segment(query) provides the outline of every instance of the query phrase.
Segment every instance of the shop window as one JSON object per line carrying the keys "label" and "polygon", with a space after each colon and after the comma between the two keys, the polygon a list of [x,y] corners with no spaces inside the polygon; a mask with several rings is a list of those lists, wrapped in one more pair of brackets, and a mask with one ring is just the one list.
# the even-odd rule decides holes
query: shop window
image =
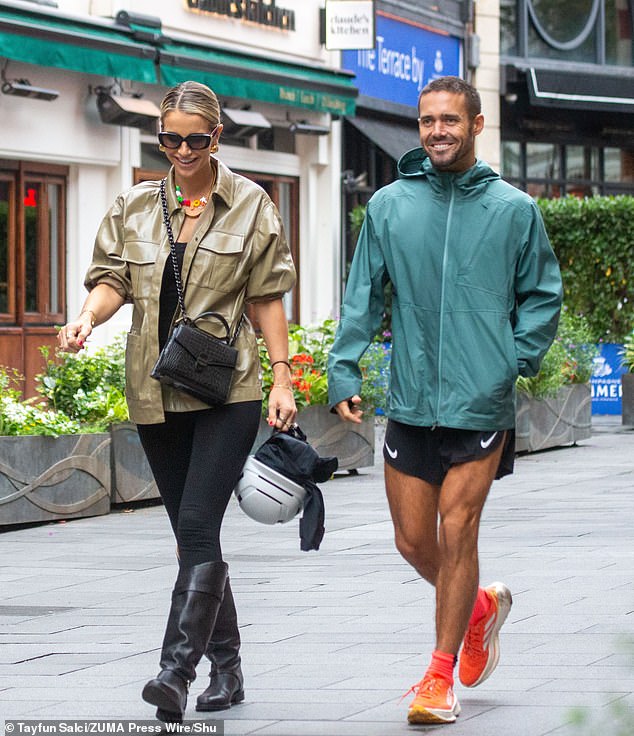
{"label": "shop window", "polygon": [[12,179],[0,175],[0,319],[6,319],[11,317],[14,310],[13,301],[15,290],[13,283],[13,262],[14,250],[11,246],[13,239],[12,230],[14,223],[11,215],[13,207],[13,197],[14,183]]}
{"label": "shop window", "polygon": [[[26,324],[53,325],[61,322],[64,314],[65,246],[65,176],[34,170],[35,166],[18,165],[12,170],[0,169],[0,320],[17,325]],[[61,167],[43,167],[53,170]]]}
{"label": "shop window", "polygon": [[35,375],[42,372],[43,361],[40,349],[44,345],[52,352],[56,345],[57,325],[64,323],[65,301],[65,218],[67,167],[11,161],[0,161],[0,364],[13,368],[26,379],[22,388],[26,397],[35,395]]}
{"label": "shop window", "polygon": [[517,0],[500,0],[500,53],[515,56],[519,55],[517,33],[518,27]]}
{"label": "shop window", "polygon": [[553,144],[543,143],[526,143],[526,173],[528,178],[536,178],[548,180],[560,179],[560,168],[559,151],[557,146]]}
{"label": "shop window", "polygon": [[598,149],[575,145],[565,146],[566,176],[566,193],[580,197],[591,196],[599,193],[596,183],[600,179]]}
{"label": "shop window", "polygon": [[[578,0],[581,6],[577,12],[571,12],[569,0],[544,0],[540,2],[533,0],[532,6],[535,11],[531,16],[528,28],[528,55],[533,58],[554,59],[592,63],[597,61],[596,16],[592,14],[592,0]],[[580,25],[583,20],[588,25]]]}
{"label": "shop window", "polygon": [[633,42],[634,20],[630,0],[605,0],[605,23],[606,31],[605,35],[606,57],[606,63],[611,65],[634,66],[634,47]]}
{"label": "shop window", "polygon": [[521,160],[521,146],[519,142],[506,141],[502,143],[502,172],[505,178],[510,179],[518,179],[521,174],[522,165]]}
{"label": "shop window", "polygon": [[634,150],[626,150],[614,148],[604,148],[604,171],[605,180],[609,182],[619,182],[630,183],[634,182]]}
{"label": "shop window", "polygon": [[500,46],[502,54],[521,57],[564,60],[570,62],[616,65],[630,67],[634,66],[634,0],[500,0]]}
{"label": "shop window", "polygon": [[503,141],[502,146],[502,175],[505,180],[535,197],[553,198],[569,194],[577,196],[588,196],[614,194],[625,194],[634,195],[634,150],[611,147],[602,148],[594,146],[571,145],[510,141]]}

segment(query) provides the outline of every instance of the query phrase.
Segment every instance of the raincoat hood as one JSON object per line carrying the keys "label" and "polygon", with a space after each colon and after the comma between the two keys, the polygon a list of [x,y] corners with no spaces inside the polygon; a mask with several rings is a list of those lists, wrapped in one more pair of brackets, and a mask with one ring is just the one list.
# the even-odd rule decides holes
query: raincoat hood
{"label": "raincoat hood", "polygon": [[459,189],[465,191],[477,189],[490,182],[500,179],[500,175],[496,172],[484,161],[477,159],[474,165],[463,172],[443,172],[434,168],[428,155],[422,147],[417,147],[405,153],[399,160],[397,166],[399,178],[404,179],[416,177],[425,177],[433,188],[443,188],[450,182]]}

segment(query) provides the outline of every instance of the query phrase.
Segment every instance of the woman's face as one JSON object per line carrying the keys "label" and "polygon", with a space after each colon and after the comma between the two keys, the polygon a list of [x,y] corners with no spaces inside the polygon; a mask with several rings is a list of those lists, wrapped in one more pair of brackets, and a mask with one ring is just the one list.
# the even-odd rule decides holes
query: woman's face
{"label": "woman's face", "polygon": [[222,125],[218,125],[215,129],[211,129],[209,121],[200,115],[187,113],[176,110],[165,114],[161,132],[177,134],[185,140],[189,135],[212,134],[209,144],[201,149],[194,149],[189,146],[187,141],[183,140],[177,148],[170,148],[166,146],[164,152],[168,160],[175,167],[175,174],[177,178],[195,178],[201,174],[210,175],[210,165],[209,158],[211,145],[217,142],[222,130]]}

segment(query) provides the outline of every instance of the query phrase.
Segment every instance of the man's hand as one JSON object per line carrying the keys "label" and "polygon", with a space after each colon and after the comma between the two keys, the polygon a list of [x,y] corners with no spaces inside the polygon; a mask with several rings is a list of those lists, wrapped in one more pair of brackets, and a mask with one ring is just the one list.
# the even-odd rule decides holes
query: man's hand
{"label": "man's hand", "polygon": [[355,395],[350,398],[342,401],[335,405],[335,410],[342,420],[349,421],[356,423],[361,423],[363,414],[364,413],[360,408],[361,398],[359,395]]}

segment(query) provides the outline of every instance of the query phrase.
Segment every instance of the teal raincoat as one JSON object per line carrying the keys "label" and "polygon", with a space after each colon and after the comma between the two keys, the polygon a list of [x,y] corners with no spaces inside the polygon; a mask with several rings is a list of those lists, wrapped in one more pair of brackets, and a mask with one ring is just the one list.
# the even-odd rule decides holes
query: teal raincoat
{"label": "teal raincoat", "polygon": [[398,163],[399,179],[375,193],[370,200],[349,275],[339,326],[329,357],[329,401],[333,405],[360,392],[362,377],[357,363],[379,328],[384,310],[384,285],[389,279],[393,286],[392,321],[392,351],[387,416],[413,426],[438,426],[487,431],[510,429],[515,425],[514,393],[517,375],[534,376],[556,333],[562,297],[560,270],[546,233],[540,213],[532,198],[502,180],[484,161],[478,161],[464,173],[435,171],[422,147],[406,153]]}

